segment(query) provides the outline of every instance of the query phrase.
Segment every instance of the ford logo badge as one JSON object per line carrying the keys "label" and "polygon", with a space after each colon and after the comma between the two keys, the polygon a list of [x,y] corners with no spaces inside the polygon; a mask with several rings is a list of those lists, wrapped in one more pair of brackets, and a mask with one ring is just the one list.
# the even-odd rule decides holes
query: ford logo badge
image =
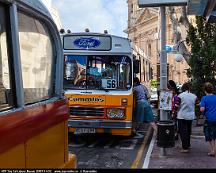
{"label": "ford logo badge", "polygon": [[96,39],[92,38],[83,38],[85,37],[77,39],[74,41],[74,45],[78,46],[78,47],[87,49],[91,48],[95,48],[99,46],[100,45],[100,41]]}

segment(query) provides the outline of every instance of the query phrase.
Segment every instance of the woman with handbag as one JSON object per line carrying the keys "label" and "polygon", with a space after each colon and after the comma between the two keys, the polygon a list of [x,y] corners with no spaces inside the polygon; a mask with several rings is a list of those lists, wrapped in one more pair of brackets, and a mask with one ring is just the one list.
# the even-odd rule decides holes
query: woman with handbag
{"label": "woman with handbag", "polygon": [[209,151],[208,156],[210,156],[215,157],[216,153],[215,147],[216,131],[216,95],[213,94],[214,88],[212,84],[208,82],[204,84],[204,91],[206,95],[202,97],[200,107],[200,111],[204,113],[205,120],[204,127],[204,132],[206,143],[208,140],[209,144],[209,148],[210,152]]}
{"label": "woman with handbag", "polygon": [[150,123],[154,130],[157,131],[157,127],[155,121],[154,123],[154,118],[151,106],[148,100],[150,97],[150,95],[147,88],[143,85],[140,82],[139,78],[137,77],[135,77],[134,80],[134,86],[133,91],[135,99],[135,112],[134,110],[135,118],[136,122],[145,122]]}

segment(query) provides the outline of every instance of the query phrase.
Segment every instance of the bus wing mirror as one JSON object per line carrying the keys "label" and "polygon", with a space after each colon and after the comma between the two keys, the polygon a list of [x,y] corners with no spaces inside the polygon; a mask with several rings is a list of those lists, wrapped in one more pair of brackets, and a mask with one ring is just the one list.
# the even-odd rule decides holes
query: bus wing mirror
{"label": "bus wing mirror", "polygon": [[140,72],[140,60],[133,60],[133,72],[137,74],[138,73]]}

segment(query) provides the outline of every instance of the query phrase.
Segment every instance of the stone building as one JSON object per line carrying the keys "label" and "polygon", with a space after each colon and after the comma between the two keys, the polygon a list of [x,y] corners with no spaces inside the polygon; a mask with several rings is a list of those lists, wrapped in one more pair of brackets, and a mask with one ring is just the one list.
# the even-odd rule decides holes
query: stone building
{"label": "stone building", "polygon": [[62,27],[62,24],[59,13],[58,9],[53,5],[52,0],[41,0],[48,9],[51,14],[56,25],[59,31]]}
{"label": "stone building", "polygon": [[[152,8],[138,8],[138,0],[128,0],[128,28],[124,31],[128,34],[128,38],[133,42],[134,58],[141,60],[141,74],[138,74],[142,82],[149,86],[152,80],[160,82],[159,75],[160,68],[159,64],[160,56],[159,58],[160,48],[160,29],[159,12],[159,8],[156,7]],[[182,8],[178,7],[172,8],[170,7],[166,9],[166,18],[167,22],[166,29],[166,41],[167,45],[175,45],[178,43],[184,43],[186,36],[186,28],[181,22],[184,16],[182,16]],[[186,73],[186,71],[189,67],[186,61],[186,58],[181,61],[182,62],[177,62],[175,58],[176,54],[171,53],[167,53],[168,73],[168,80],[174,80],[178,84],[182,84],[188,80]],[[176,19],[177,23],[174,23]]]}

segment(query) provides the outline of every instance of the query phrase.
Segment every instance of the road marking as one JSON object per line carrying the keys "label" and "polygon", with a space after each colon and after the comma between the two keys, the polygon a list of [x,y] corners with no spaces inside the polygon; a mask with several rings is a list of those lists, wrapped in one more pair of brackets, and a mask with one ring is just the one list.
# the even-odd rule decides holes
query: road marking
{"label": "road marking", "polygon": [[153,150],[154,145],[156,138],[154,134],[153,137],[151,140],[147,153],[145,158],[144,163],[142,167],[142,168],[147,169],[148,168],[151,155],[151,154]]}
{"label": "road marking", "polygon": [[149,126],[148,131],[143,141],[141,146],[138,151],[137,155],[131,166],[131,168],[137,168],[142,157],[143,152],[145,148],[149,137],[151,133],[152,128],[153,127]]}

